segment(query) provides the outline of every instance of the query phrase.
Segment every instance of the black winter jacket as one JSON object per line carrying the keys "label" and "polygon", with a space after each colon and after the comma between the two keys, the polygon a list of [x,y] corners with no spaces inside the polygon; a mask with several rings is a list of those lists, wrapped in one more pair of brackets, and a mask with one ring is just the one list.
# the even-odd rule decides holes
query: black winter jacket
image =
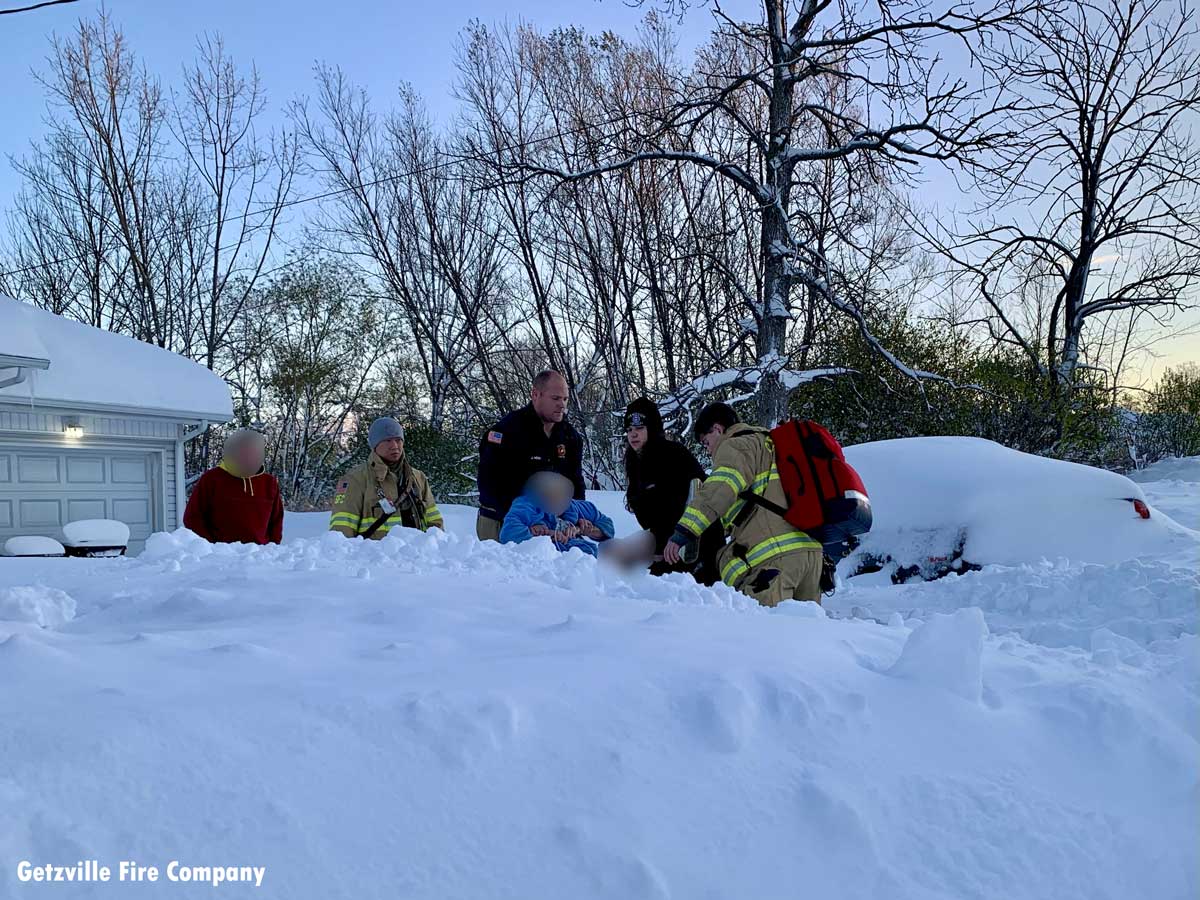
{"label": "black winter jacket", "polygon": [[481,437],[478,476],[481,515],[502,521],[515,498],[521,494],[529,477],[538,471],[551,470],[568,477],[575,486],[575,499],[584,499],[585,488],[582,470],[582,437],[567,420],[557,423],[547,437],[541,419],[530,404],[507,415]]}
{"label": "black winter jacket", "polygon": [[[650,438],[640,455],[626,448],[626,471],[628,482],[626,497],[627,505],[641,526],[654,534],[656,553],[661,555],[686,506],[690,484],[693,479],[705,479],[706,471],[685,446],[668,438]],[[701,571],[696,573],[698,580],[710,583],[716,579],[710,567],[715,565],[715,553],[725,542],[719,523],[705,532],[701,540]],[[661,563],[651,567],[652,573],[659,574],[668,571],[690,571],[690,567],[684,565],[669,567]]]}

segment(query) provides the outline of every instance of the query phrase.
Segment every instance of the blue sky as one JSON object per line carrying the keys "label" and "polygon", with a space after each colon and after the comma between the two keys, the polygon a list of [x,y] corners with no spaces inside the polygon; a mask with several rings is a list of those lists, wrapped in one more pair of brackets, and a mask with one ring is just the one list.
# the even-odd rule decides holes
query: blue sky
{"label": "blue sky", "polygon": [[[339,65],[378,101],[388,101],[403,80],[412,83],[439,119],[453,111],[453,46],[463,26],[474,17],[486,23],[527,21],[539,26],[580,25],[592,33],[607,29],[631,36],[646,11],[618,0],[460,0],[450,3],[389,2],[385,0],[288,0],[207,0],[201,4],[174,0],[108,0],[105,5],[147,67],[168,85],[176,81],[182,64],[193,57],[197,34],[220,33],[231,56],[242,65],[252,62],[257,66],[275,118],[290,100],[311,92],[313,64],[319,60]],[[22,154],[43,130],[44,96],[32,72],[44,68],[51,33],[71,31],[78,19],[96,14],[102,7],[100,0],[85,1],[0,19],[0,193],[0,212],[20,185],[8,158]],[[704,3],[697,0],[679,26],[681,51],[687,53],[703,40],[713,21]],[[1200,357],[1200,338],[1194,334],[1167,340],[1157,348],[1164,358],[1148,366],[1151,373],[1166,365]],[[724,9],[733,16],[754,16],[755,0],[725,0]],[[925,194],[940,184],[948,188],[949,179],[937,178]],[[1192,314],[1186,321],[1196,326],[1200,317]]]}
{"label": "blue sky", "polygon": [[[0,203],[18,186],[7,157],[24,151],[30,137],[40,133],[44,107],[42,91],[30,71],[44,68],[51,32],[68,32],[81,17],[90,17],[105,6],[126,34],[134,51],[166,84],[175,81],[183,61],[193,58],[197,34],[219,32],[234,60],[257,65],[274,111],[291,99],[311,91],[313,63],[321,61],[337,64],[380,101],[391,97],[401,81],[411,82],[438,114],[452,109],[453,45],[462,28],[474,17],[486,23],[526,21],[544,27],[576,23],[595,33],[606,28],[631,36],[645,12],[618,0],[522,0],[518,2],[459,0],[449,3],[376,0],[288,0],[206,0],[202,3],[162,0],[82,0],[76,3],[0,19],[0,123]],[[685,48],[702,41],[712,21],[708,11],[697,7],[680,25]],[[736,0],[731,8],[751,6],[746,0]]]}

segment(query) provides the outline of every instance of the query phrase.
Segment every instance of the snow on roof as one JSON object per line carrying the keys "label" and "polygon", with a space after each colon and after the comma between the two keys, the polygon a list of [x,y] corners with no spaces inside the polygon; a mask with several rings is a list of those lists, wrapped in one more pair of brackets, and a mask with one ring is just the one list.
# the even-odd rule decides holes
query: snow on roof
{"label": "snow on roof", "polygon": [[[216,374],[183,356],[147,343],[70,320],[0,294],[0,354],[49,360],[48,370],[30,369],[26,381],[0,389],[0,400],[47,405],[124,408],[223,421],[233,418],[229,386]],[[0,380],[10,372],[0,372]]]}

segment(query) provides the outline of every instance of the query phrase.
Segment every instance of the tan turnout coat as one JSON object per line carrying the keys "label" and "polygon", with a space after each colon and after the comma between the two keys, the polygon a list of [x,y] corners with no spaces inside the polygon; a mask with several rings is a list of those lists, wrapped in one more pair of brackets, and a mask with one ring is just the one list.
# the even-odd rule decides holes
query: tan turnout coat
{"label": "tan turnout coat", "polygon": [[731,427],[714,454],[713,469],[685,510],[676,529],[695,541],[712,524],[719,521],[730,539],[718,555],[718,567],[722,581],[769,606],[790,598],[819,601],[822,545],[772,511],[741,498],[744,491],[750,491],[779,506],[788,505],[777,470],[773,444],[767,431],[740,423]]}
{"label": "tan turnout coat", "polygon": [[408,464],[405,457],[397,467],[402,476],[398,479],[386,462],[372,452],[367,462],[356,467],[339,480],[335,488],[334,502],[329,528],[352,538],[361,535],[384,513],[380,493],[395,506],[395,512],[371,535],[372,539],[380,539],[393,528],[406,524],[424,531],[432,527],[444,528],[444,524],[425,475]]}

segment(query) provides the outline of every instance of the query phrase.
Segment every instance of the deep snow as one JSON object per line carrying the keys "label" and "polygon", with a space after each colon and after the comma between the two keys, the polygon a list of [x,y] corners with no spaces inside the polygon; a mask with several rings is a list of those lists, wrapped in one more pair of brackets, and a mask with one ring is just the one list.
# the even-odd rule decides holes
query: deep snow
{"label": "deep snow", "polygon": [[962,557],[976,564],[1017,565],[1046,558],[1107,565],[1156,554],[1195,551],[1197,537],[1164,514],[1141,520],[1130,500],[1147,500],[1142,487],[1116,472],[1020,452],[988,440],[966,437],[921,437],[876,442],[846,447],[846,457],[862,476],[871,496],[875,522],[863,540],[861,552],[896,557],[906,564],[931,555],[949,555],[963,538]]}
{"label": "deep snow", "polygon": [[[1095,649],[1117,637],[1144,645],[1200,630],[1200,459],[1168,460],[1132,476],[1139,484],[1114,473],[1021,454],[988,442],[962,438],[924,438],[849,447],[846,454],[867,478],[877,521],[863,548],[906,546],[956,520],[969,524],[966,554],[989,563],[983,570],[924,584],[891,585],[890,570],[851,578],[856,560],[852,557],[839,566],[840,589],[825,605],[835,613],[887,620],[895,614],[911,620],[972,606],[981,607],[993,632],[1017,634],[1038,644]],[[937,443],[983,449],[983,454],[948,453],[936,465],[941,478],[921,475],[934,465],[928,453],[898,454],[899,444],[923,450]],[[1108,498],[1134,490],[1151,505],[1151,519],[1145,522],[1121,505],[1114,510]],[[944,492],[933,495],[922,484],[937,483]],[[899,460],[886,467],[887,451]]]}
{"label": "deep snow", "polygon": [[1150,503],[1179,523],[1200,532],[1200,457],[1185,458],[1169,458],[1154,464],[1143,470],[1129,474],[1130,478],[1141,485]]}
{"label": "deep snow", "polygon": [[[896,898],[1192,898],[1200,887],[1196,850],[1200,837],[1200,685],[1194,559],[1141,559],[1110,566],[1066,562],[998,568],[918,586],[850,582],[826,612],[806,603],[766,611],[721,586],[706,590],[681,577],[620,576],[580,553],[556,554],[544,539],[513,548],[474,542],[472,510],[446,509],[451,534],[398,531],[370,544],[323,533],[324,515],[290,516],[283,547],[213,547],[186,533],[153,536],[140,559],[0,561],[0,897],[213,897],[211,886],[33,885],[16,882],[18,860],[69,865],[78,860],[266,866],[263,888],[224,884],[218,895],[282,898]],[[856,605],[891,624],[851,618]],[[599,497],[607,513],[619,513],[619,496]]]}
{"label": "deep snow", "polygon": [[219,375],[179,354],[127,336],[95,328],[0,294],[0,353],[49,360],[49,369],[31,370],[26,381],[0,389],[0,401],[25,403],[37,407],[58,403],[73,408],[77,406],[126,406],[149,410],[179,411],[222,423],[232,418],[233,410],[229,387]]}

